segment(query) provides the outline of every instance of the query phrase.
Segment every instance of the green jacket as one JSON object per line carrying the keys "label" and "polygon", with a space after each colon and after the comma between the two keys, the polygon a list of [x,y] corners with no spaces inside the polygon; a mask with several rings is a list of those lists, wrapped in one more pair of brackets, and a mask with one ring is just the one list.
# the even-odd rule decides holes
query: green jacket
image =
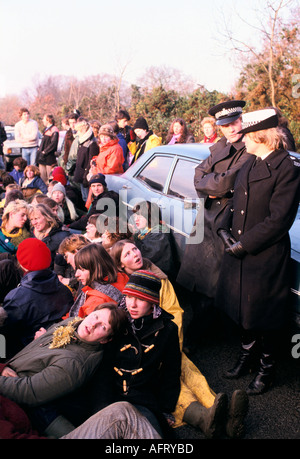
{"label": "green jacket", "polygon": [[47,403],[57,399],[79,388],[92,376],[103,356],[103,345],[99,343],[90,343],[82,341],[75,331],[75,339],[69,344],[62,348],[48,349],[52,339],[52,335],[55,328],[61,325],[65,325],[75,318],[69,318],[49,328],[45,334],[33,341],[7,362],[7,366],[13,369],[18,375],[18,377],[10,377],[0,376],[0,394],[13,400],[18,403],[33,407]]}

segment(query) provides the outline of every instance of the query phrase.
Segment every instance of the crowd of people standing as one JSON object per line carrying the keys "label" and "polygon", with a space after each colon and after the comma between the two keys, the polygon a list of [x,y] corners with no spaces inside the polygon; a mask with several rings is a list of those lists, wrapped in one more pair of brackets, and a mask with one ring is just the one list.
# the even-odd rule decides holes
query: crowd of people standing
{"label": "crowd of people standing", "polygon": [[[206,437],[215,438],[224,433],[231,438],[242,438],[249,396],[266,393],[274,382],[279,333],[287,319],[290,246],[288,232],[295,218],[299,201],[299,165],[290,158],[287,133],[279,125],[278,111],[271,107],[244,114],[245,101],[231,100],[212,107],[202,123],[204,142],[210,145],[210,156],[195,169],[194,185],[199,197],[204,199],[204,240],[196,245],[187,245],[178,271],[171,237],[164,225],[159,211],[151,212],[155,203],[142,201],[133,208],[133,224],[119,216],[119,195],[107,187],[106,175],[119,174],[126,170],[148,150],[162,143],[162,139],[150,129],[145,118],[140,115],[131,128],[129,113],[123,110],[105,124],[84,118],[76,111],[62,120],[66,131],[61,151],[57,156],[59,132],[52,114],[43,116],[44,132],[39,143],[37,124],[26,109],[20,109],[20,120],[16,126],[16,139],[22,143],[22,158],[15,159],[13,171],[2,175],[5,186],[1,199],[0,260],[0,332],[6,339],[6,356],[0,356],[0,436],[7,438],[172,438],[177,427],[185,423],[202,430]],[[258,370],[248,389],[234,391],[230,398],[224,393],[216,394],[189,358],[203,330],[216,310],[223,311],[241,330],[241,351],[236,365],[223,376],[234,380],[251,370],[254,350],[258,348]],[[182,118],[176,118],[170,126],[166,144],[194,143],[195,139]],[[192,300],[194,318],[183,334],[183,311],[176,294],[176,285],[183,287]],[[7,412],[23,413],[25,427],[19,428]],[[126,427],[129,419],[140,424],[138,432]],[[107,214],[108,201],[112,203],[114,215]]]}

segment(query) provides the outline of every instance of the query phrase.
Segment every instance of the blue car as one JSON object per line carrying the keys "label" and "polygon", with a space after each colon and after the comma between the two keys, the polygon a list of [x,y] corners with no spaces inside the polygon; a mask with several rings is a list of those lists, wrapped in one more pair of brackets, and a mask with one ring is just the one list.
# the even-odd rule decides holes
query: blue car
{"label": "blue car", "polygon": [[[130,220],[131,210],[141,199],[157,203],[161,210],[163,220],[173,234],[179,261],[181,260],[197,213],[203,211],[202,201],[198,197],[194,187],[194,173],[196,166],[210,155],[209,144],[177,144],[156,147],[146,152],[122,175],[107,175],[106,179],[109,190],[114,190],[120,194],[121,208]],[[300,329],[300,210],[298,210],[297,217],[290,231],[292,249],[291,254],[291,260],[293,272],[291,295],[291,301],[293,313],[293,324]],[[198,228],[193,240],[189,239],[189,243],[200,243],[203,237],[203,228]],[[300,155],[296,153],[289,153],[299,160]]]}

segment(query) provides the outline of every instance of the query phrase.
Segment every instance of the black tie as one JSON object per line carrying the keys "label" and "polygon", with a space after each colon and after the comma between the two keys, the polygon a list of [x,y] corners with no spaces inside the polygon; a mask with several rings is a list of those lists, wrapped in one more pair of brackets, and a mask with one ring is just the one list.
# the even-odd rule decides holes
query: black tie
{"label": "black tie", "polygon": [[252,168],[253,168],[263,160],[259,157],[256,157],[256,159],[253,163]]}

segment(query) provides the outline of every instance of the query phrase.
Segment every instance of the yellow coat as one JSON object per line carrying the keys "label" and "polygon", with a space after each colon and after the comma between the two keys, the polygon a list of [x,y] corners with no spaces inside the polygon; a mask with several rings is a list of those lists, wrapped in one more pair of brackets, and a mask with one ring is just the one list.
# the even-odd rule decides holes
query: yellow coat
{"label": "yellow coat", "polygon": [[[175,427],[179,427],[183,422],[183,418],[185,411],[191,403],[197,401],[206,408],[210,408],[214,403],[215,397],[215,393],[209,386],[205,378],[199,370],[182,351],[181,385],[181,389],[180,393],[174,414],[175,418]],[[151,271],[161,279],[160,300],[160,307],[174,316],[173,320],[178,327],[180,346],[182,350],[183,338],[183,310],[180,306],[177,296],[171,283],[162,271],[148,259],[144,259],[144,264],[143,269],[147,269]]]}
{"label": "yellow coat", "polygon": [[[144,148],[144,153],[149,150],[157,146],[161,145],[162,139],[162,138],[152,133],[146,141],[145,150]],[[135,141],[136,142],[129,142],[128,144],[128,148],[130,152],[134,157],[134,161],[135,161],[139,158],[143,143],[139,148],[139,144]]]}

